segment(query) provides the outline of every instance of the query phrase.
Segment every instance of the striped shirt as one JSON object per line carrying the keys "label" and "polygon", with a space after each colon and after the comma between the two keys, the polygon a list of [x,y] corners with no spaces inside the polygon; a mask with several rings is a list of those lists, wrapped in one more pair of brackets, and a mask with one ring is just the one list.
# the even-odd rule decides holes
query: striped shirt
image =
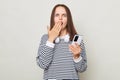
{"label": "striped shirt", "polygon": [[48,39],[48,35],[46,34],[42,36],[38,51],[38,55],[36,59],[37,63],[38,64],[40,68],[44,69],[44,80],[51,79],[59,80],[66,79],[79,79],[78,72],[84,72],[86,70],[87,66],[87,61],[86,56],[85,49],[83,41],[82,41],[81,45],[80,45],[82,49],[81,54],[82,60],[80,60],[80,61],[76,63],[73,59],[73,56],[71,51],[70,51],[68,46],[69,46],[70,43],[71,45],[71,41],[67,42],[64,42],[64,41],[62,38],[59,43],[55,43],[55,44],[54,48],[47,46],[46,43]]}

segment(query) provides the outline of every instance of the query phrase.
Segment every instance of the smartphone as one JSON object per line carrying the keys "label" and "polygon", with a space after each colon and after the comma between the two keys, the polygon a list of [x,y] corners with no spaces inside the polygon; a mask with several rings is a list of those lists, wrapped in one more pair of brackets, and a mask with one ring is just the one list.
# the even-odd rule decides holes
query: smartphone
{"label": "smartphone", "polygon": [[77,45],[80,45],[83,38],[83,37],[77,34],[73,37],[72,44],[77,43],[79,44]]}

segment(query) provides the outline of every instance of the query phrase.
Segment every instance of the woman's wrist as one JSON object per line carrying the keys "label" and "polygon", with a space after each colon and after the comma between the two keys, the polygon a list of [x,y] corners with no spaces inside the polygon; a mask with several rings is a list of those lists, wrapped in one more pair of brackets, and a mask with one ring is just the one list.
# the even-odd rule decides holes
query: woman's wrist
{"label": "woman's wrist", "polygon": [[48,38],[48,41],[53,43],[54,41],[54,39],[50,38]]}
{"label": "woman's wrist", "polygon": [[75,54],[77,55],[73,55],[74,59],[78,59],[80,55],[81,54]]}

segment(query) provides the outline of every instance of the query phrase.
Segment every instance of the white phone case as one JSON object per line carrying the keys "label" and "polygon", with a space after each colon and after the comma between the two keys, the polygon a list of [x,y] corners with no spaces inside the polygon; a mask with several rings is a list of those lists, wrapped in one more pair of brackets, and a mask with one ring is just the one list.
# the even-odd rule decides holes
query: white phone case
{"label": "white phone case", "polygon": [[73,39],[72,42],[72,44],[77,43],[78,43],[79,46],[83,38],[81,35],[76,34]]}

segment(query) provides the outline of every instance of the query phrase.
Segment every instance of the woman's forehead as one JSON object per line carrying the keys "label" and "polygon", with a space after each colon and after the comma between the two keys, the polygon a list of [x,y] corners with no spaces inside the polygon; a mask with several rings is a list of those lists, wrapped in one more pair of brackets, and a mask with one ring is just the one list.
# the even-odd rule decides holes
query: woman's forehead
{"label": "woman's forehead", "polygon": [[55,9],[55,13],[66,13],[66,11],[64,7],[60,6]]}

